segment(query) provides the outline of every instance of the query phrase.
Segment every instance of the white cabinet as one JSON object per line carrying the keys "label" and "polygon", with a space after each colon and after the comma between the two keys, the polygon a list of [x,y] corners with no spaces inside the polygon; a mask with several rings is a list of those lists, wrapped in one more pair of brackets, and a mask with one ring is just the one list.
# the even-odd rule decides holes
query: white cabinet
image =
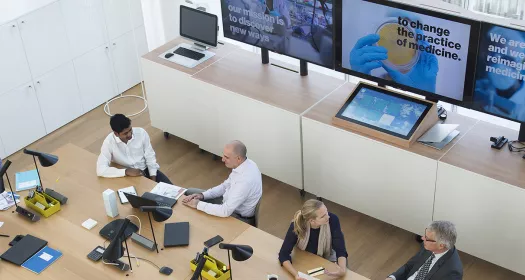
{"label": "white cabinet", "polygon": [[136,85],[141,81],[136,47],[133,32],[131,31],[112,41],[110,48],[119,92],[121,93]]}
{"label": "white cabinet", "polygon": [[106,42],[105,27],[104,12],[102,0],[85,0],[81,1],[75,0],[61,0],[60,2],[71,49],[72,57],[77,57],[95,48],[100,46]]}
{"label": "white cabinet", "polygon": [[64,125],[80,116],[83,111],[72,61],[67,63],[44,75],[35,79],[35,86],[39,102],[42,115],[47,133],[49,133]]}
{"label": "white cabinet", "polygon": [[0,26],[0,94],[1,94],[22,84],[31,81],[31,76],[28,64],[25,56],[23,43],[22,42],[18,28],[18,24],[15,22],[11,22]]}
{"label": "white cabinet", "polygon": [[0,137],[2,140],[6,154],[9,155],[32,143],[42,137],[46,134],[38,101],[35,92],[31,83],[28,83],[21,86],[4,94],[0,95],[0,124]]}
{"label": "white cabinet", "polygon": [[103,45],[74,60],[74,65],[84,112],[88,112],[99,105],[110,99],[117,94],[116,84],[114,83],[111,62],[109,56],[109,51],[108,47]]}
{"label": "white cabinet", "polygon": [[61,9],[59,2],[56,2],[18,19],[21,34],[24,44],[29,65],[33,76],[39,76],[63,64],[71,59],[68,40]]}
{"label": "white cabinet", "polygon": [[140,0],[104,0],[104,8],[108,33],[110,40],[112,40],[130,31],[135,27],[143,25],[142,13]]}

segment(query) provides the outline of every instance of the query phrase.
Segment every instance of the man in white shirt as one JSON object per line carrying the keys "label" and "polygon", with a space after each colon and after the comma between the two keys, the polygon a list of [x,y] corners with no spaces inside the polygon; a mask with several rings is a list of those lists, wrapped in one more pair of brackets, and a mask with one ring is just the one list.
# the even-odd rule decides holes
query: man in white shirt
{"label": "man in white shirt", "polygon": [[446,221],[434,221],[425,230],[425,234],[423,238],[424,248],[413,257],[404,265],[385,280],[461,280],[463,275],[463,270],[461,261],[457,250],[455,244],[457,237],[457,233],[453,223]]}
{"label": "man in white shirt", "polygon": [[224,217],[231,216],[253,225],[255,224],[255,209],[262,196],[262,176],[255,162],[247,158],[247,150],[245,145],[239,141],[233,141],[224,147],[222,160],[228,168],[233,169],[228,178],[222,184],[203,192],[199,189],[189,189],[186,193],[187,196],[183,199],[183,203],[188,206],[215,216]]}
{"label": "man in white shirt", "polygon": [[[113,131],[105,139],[102,145],[100,154],[97,161],[97,176],[111,178],[129,176],[144,176],[154,181],[172,184],[170,180],[159,170],[159,166],[156,161],[155,153],[152,147],[148,133],[142,128],[132,128],[130,119],[121,114],[116,114],[110,118],[110,125]],[[112,161],[126,168],[122,169],[109,166]]]}

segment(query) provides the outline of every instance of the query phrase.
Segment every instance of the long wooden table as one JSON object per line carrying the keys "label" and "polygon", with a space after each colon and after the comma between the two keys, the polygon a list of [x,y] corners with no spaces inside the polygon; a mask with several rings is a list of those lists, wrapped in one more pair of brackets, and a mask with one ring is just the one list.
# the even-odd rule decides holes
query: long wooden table
{"label": "long wooden table", "polygon": [[[43,218],[36,223],[31,223],[12,212],[14,208],[1,212],[0,221],[6,222],[0,231],[12,237],[0,239],[0,252],[6,251],[9,247],[8,242],[18,234],[31,234],[49,242],[48,246],[63,251],[63,257],[38,276],[32,272],[4,261],[0,261],[0,279],[18,280],[35,279],[93,279],[102,280],[131,278],[136,279],[189,279],[192,274],[188,262],[195,257],[196,253],[202,251],[204,241],[218,234],[223,237],[225,243],[249,244],[254,248],[254,257],[240,264],[232,260],[233,271],[235,279],[265,279],[267,274],[277,274],[282,279],[292,279],[279,264],[277,256],[282,240],[233,218],[220,218],[211,216],[177,203],[172,216],[166,223],[190,221],[190,245],[186,247],[170,248],[163,248],[164,234],[164,223],[153,222],[160,253],[152,252],[137,245],[129,240],[128,245],[132,255],[150,260],[160,266],[168,266],[174,269],[172,276],[166,276],[159,273],[157,268],[146,262],[140,260],[140,266],[132,259],[133,273],[120,271],[109,265],[105,265],[101,262],[93,262],[85,256],[95,247],[103,244],[105,240],[98,233],[101,228],[113,219],[106,215],[103,203],[102,192],[107,189],[115,190],[129,186],[134,186],[140,194],[153,188],[156,183],[143,177],[129,177],[110,179],[97,177],[95,171],[97,156],[69,143],[53,153],[59,157],[59,161],[54,167],[40,168],[43,185],[66,195],[69,199],[59,212],[48,218]],[[299,252],[294,255],[294,263],[302,271],[321,266],[334,269],[335,265],[313,254]],[[141,234],[152,239],[152,235],[146,214],[132,208],[129,204],[123,205],[119,204],[119,219],[132,214],[138,216],[142,223]],[[215,246],[210,249],[209,254],[227,263],[227,252]],[[91,230],[84,229],[80,224],[89,218],[97,220],[99,224]],[[367,279],[349,271],[344,279]],[[20,192],[20,196],[25,196],[28,192]],[[136,218],[130,218],[136,224]]]}

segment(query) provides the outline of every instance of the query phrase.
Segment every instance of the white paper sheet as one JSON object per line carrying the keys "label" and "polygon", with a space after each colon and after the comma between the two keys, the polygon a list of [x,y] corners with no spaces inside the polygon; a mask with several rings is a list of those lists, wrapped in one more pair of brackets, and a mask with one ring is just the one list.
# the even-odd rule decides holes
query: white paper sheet
{"label": "white paper sheet", "polygon": [[151,193],[155,194],[174,199],[178,199],[186,190],[185,188],[180,187],[162,182],[159,182],[151,191]]}

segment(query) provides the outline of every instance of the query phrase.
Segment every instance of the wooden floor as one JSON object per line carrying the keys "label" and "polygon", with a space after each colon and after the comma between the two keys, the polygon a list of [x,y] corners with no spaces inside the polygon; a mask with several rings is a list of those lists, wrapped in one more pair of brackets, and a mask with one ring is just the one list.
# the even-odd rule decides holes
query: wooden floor
{"label": "wooden floor", "polygon": [[[417,252],[420,245],[414,241],[414,235],[404,230],[328,201],[325,202],[329,210],[339,216],[345,236],[347,249],[349,254],[349,268],[354,271],[371,279],[384,279]],[[214,161],[209,153],[201,152],[198,146],[176,137],[172,136],[167,140],[163,138],[163,132],[151,126],[148,111],[133,118],[132,126],[145,128],[149,134],[162,171],[170,178],[173,183],[184,187],[209,188],[219,184],[228,177],[229,171],[220,160]],[[29,146],[40,151],[50,152],[68,143],[72,143],[98,155],[103,140],[110,131],[109,118],[101,106]],[[297,189],[271,178],[263,176],[263,200],[261,206],[261,217],[260,228],[283,239],[295,211],[299,209],[303,201]],[[461,252],[461,257],[464,267],[464,279],[519,280],[525,277]],[[126,98],[114,102],[111,106],[112,113],[131,114],[140,110],[144,106],[140,99]],[[32,163],[32,158],[19,152],[9,157],[13,164],[9,170],[9,176],[14,179],[14,173],[22,170],[22,168]],[[140,85],[133,88],[125,93],[142,95]],[[306,199],[313,197],[307,195]]]}

